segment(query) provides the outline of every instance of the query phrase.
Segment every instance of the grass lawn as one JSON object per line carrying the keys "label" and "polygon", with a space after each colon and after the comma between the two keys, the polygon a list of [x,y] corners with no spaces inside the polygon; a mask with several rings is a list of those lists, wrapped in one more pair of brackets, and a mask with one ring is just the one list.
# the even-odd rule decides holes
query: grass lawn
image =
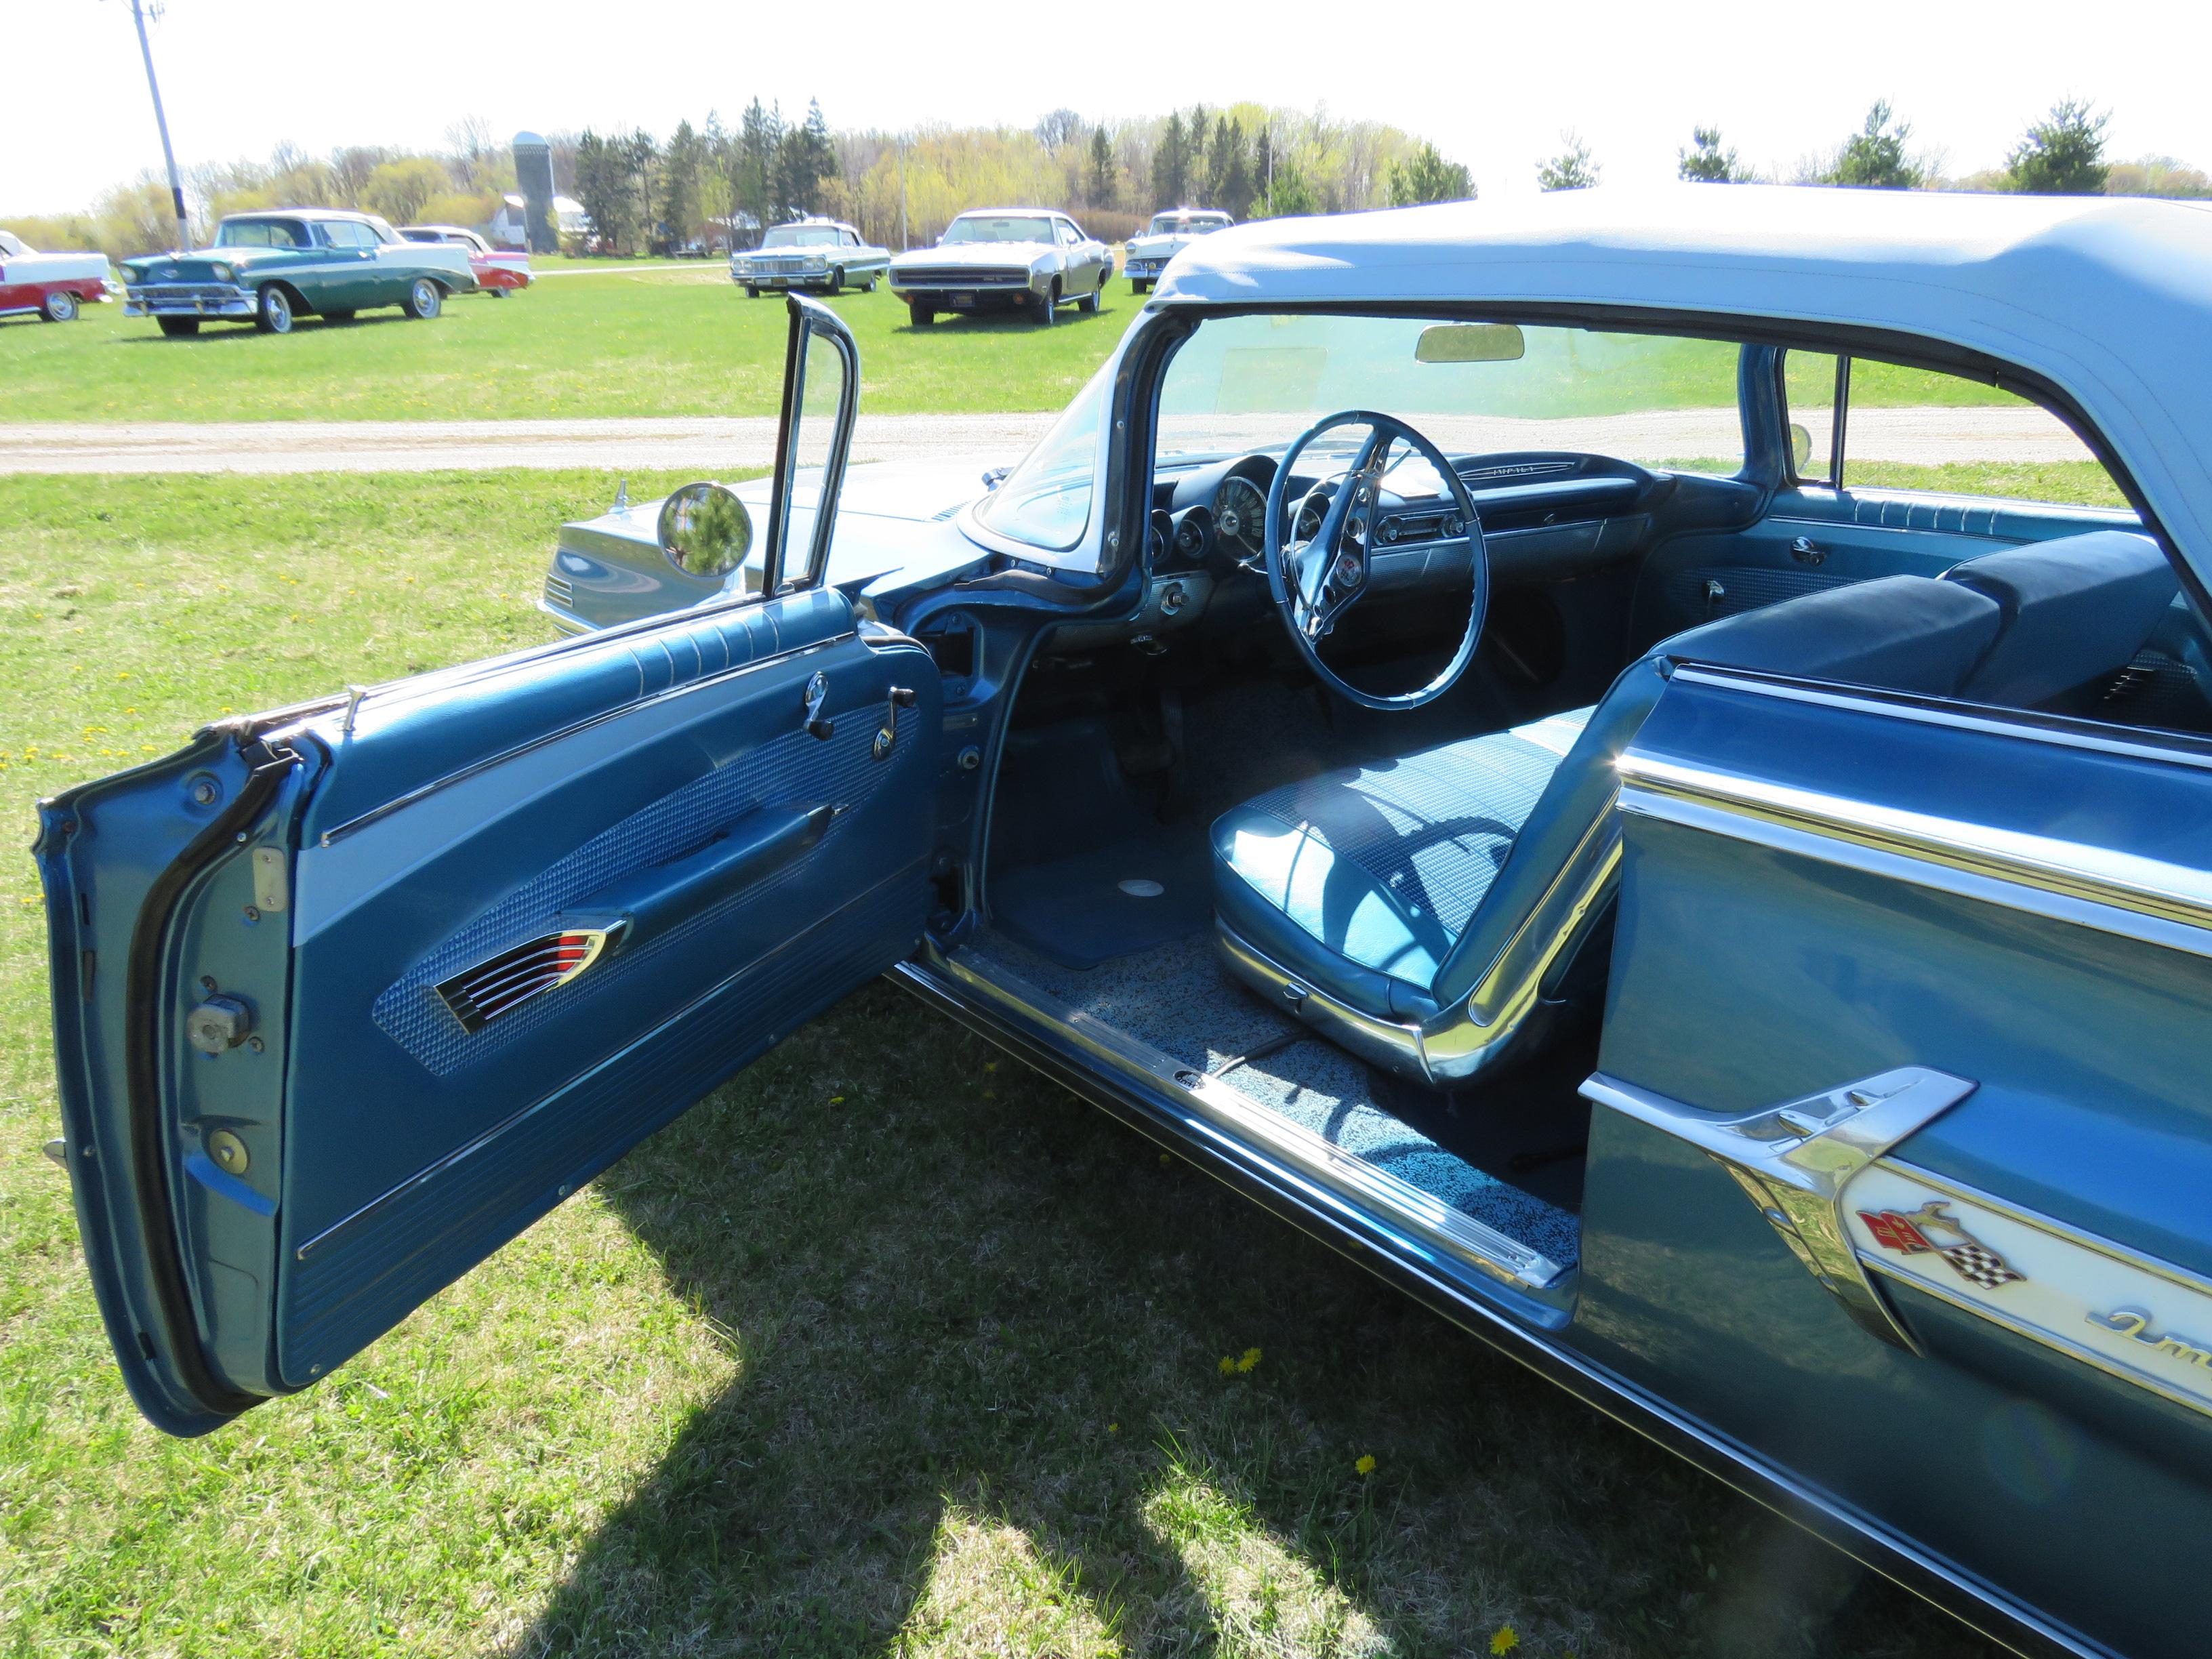
{"label": "grass lawn", "polygon": [[[749,301],[717,261],[676,269],[560,276],[504,301],[479,295],[453,299],[434,323],[413,323],[396,310],[367,312],[347,325],[303,318],[289,337],[259,336],[247,325],[208,325],[196,338],[168,340],[147,319],[125,319],[120,305],[88,306],[73,325],[0,324],[0,350],[8,359],[7,421],[359,420],[774,415],[783,371],[786,307],[776,295]],[[880,412],[1052,411],[1063,406],[1109,353],[1141,302],[1117,277],[1097,316],[1065,307],[1049,329],[1011,314],[946,319],[918,330],[887,288],[829,301],[854,329],[864,361],[864,408]]]}
{"label": "grass lawn", "polygon": [[0,787],[16,850],[0,855],[0,1652],[42,1655],[800,1654],[1453,1655],[1494,1652],[1510,1627],[1523,1656],[1986,1656],[1948,1621],[1542,1383],[888,986],[869,986],[724,1088],[320,1387],[189,1443],[143,1426],[116,1378],[82,1270],[65,1179],[37,1150],[54,1126],[41,926],[27,842],[34,798],[173,744],[204,716],[503,649],[546,635],[531,604],[558,520],[605,501],[600,475],[532,472],[282,478],[0,478]]}

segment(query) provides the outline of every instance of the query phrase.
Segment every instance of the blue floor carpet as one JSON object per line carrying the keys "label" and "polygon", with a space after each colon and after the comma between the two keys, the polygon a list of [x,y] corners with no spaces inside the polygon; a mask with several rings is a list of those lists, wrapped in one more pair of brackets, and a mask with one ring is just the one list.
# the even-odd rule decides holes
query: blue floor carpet
{"label": "blue floor carpet", "polygon": [[[1303,1037],[1220,1073],[1243,1094],[1457,1210],[1539,1251],[1564,1267],[1578,1261],[1580,1224],[1576,1215],[1469,1164],[1376,1104],[1375,1080],[1365,1064],[1318,1037]],[[1001,934],[985,933],[969,948],[1054,995],[1188,1066],[1210,1072],[1304,1028],[1248,991],[1220,966],[1210,928],[1138,953],[1121,956],[1085,970],[1066,967]]]}

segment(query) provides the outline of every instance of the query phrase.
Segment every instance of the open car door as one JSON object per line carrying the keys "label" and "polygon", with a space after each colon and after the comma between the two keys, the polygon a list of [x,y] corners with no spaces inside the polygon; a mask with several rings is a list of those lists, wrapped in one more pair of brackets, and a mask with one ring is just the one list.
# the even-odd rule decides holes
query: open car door
{"label": "open car door", "polygon": [[[89,1266],[122,1371],[145,1415],[171,1433],[202,1432],[264,1400],[310,1385],[794,1028],[917,945],[928,904],[938,679],[919,647],[867,623],[823,579],[859,377],[852,337],[828,309],[796,296],[762,593],[328,702],[210,727],[172,757],[72,791],[45,805],[38,854],[46,892],[65,1150]],[[793,472],[823,459],[823,506],[792,546]]]}
{"label": "open car door", "polygon": [[[2058,1651],[2172,1655],[2204,1650],[2185,1608],[2212,1522],[2212,741],[2179,734],[1685,666],[1620,762],[1625,863],[1591,1133],[1581,1324],[1600,1358],[1795,1476],[1811,1513],[1852,1518],[1843,1542],[1901,1576],[2013,1643],[2032,1631]],[[1989,1625],[1992,1603],[2021,1622]]]}

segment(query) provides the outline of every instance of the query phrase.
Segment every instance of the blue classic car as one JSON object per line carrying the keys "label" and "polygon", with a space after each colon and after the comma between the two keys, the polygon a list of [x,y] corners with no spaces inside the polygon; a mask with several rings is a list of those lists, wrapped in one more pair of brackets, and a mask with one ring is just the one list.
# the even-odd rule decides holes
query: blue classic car
{"label": "blue classic car", "polygon": [[872,293],[886,271],[891,257],[886,249],[867,244],[852,224],[812,216],[769,228],[757,248],[732,252],[728,261],[732,282],[744,287],[749,297],[759,298],[763,289],[809,289],[839,295],[850,284]]}
{"label": "blue classic car", "polygon": [[705,494],[665,514],[686,555],[761,566],[750,590],[483,663],[210,726],[181,752],[47,802],[40,836],[66,1143],[88,1265],[127,1387],[155,1424],[190,1435],[313,1383],[799,1024],[882,972],[1480,1337],[2022,1652],[2180,1656],[2203,1651],[2203,1548],[2212,1519],[2212,215],[2179,204],[1692,186],[1238,227],[1185,250],[1106,365],[1012,475],[955,512],[836,517],[859,366],[842,324],[794,295],[780,463],[757,532]]}

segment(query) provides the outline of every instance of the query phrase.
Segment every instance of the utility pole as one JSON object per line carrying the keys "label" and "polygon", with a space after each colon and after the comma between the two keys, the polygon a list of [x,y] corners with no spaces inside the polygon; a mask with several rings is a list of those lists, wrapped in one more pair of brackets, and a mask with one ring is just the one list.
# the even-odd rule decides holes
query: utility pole
{"label": "utility pole", "polygon": [[[189,252],[191,246],[184,196],[154,67],[147,31],[147,0],[129,0],[140,44],[165,159],[177,232],[176,252]],[[159,16],[159,0],[154,0],[155,15]]]}
{"label": "utility pole", "polygon": [[907,140],[902,134],[897,140],[897,152],[900,189],[900,216],[899,227],[902,252],[910,248],[908,232],[908,205],[905,161]]}

